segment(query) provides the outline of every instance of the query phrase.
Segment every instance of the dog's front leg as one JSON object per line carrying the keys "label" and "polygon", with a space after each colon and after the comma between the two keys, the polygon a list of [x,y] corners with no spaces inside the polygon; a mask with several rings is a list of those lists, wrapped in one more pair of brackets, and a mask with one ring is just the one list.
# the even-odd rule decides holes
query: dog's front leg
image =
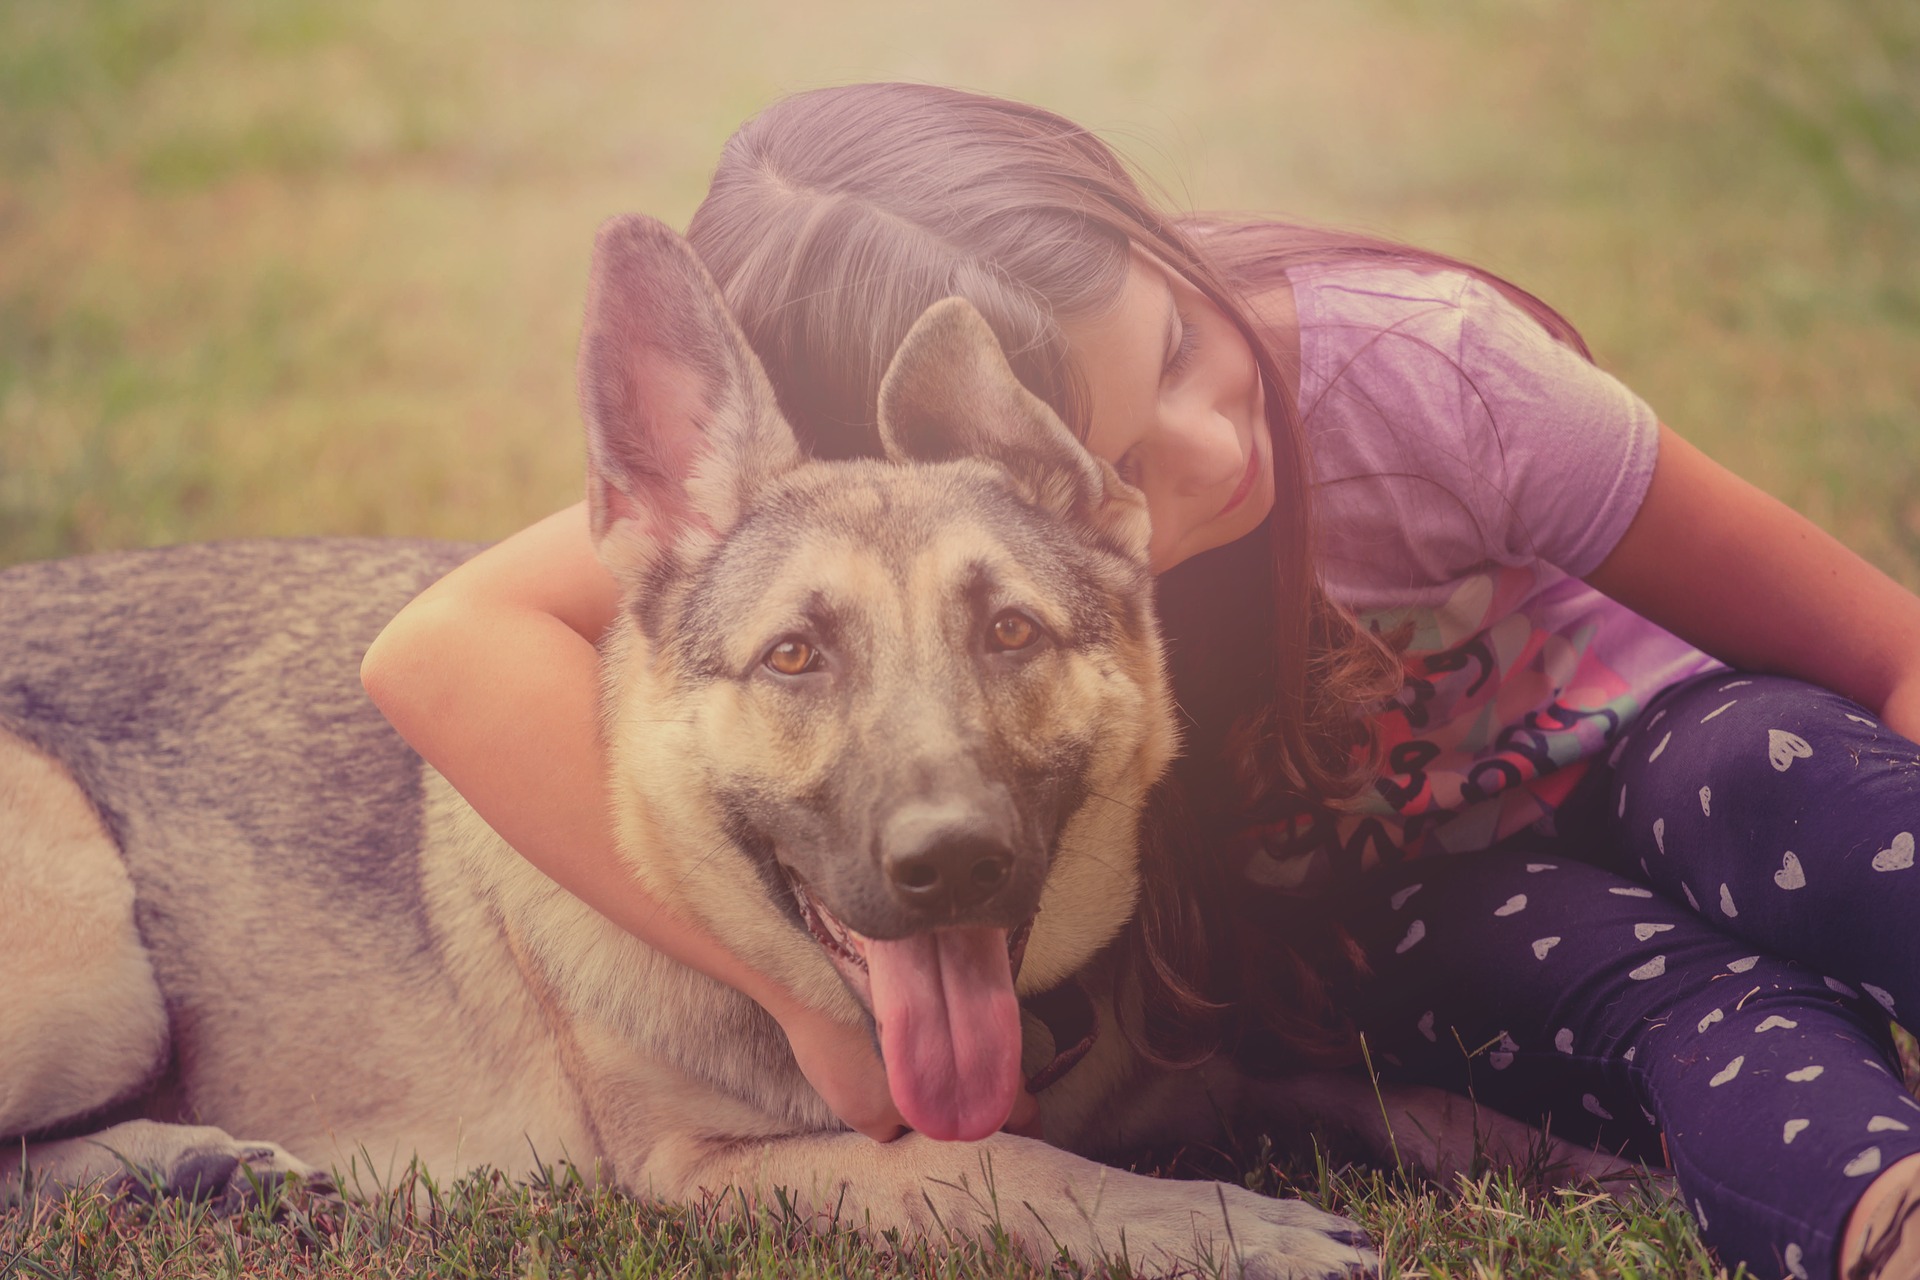
{"label": "dog's front leg", "polygon": [[998,1229],[1031,1258],[1044,1263],[1063,1251],[1084,1265],[1124,1257],[1135,1267],[1158,1272],[1192,1265],[1252,1277],[1348,1277],[1374,1274],[1377,1261],[1356,1225],[1297,1201],[1277,1200],[1224,1184],[1159,1180],[1105,1167],[1034,1140],[1005,1134],[970,1143],[937,1142],[913,1133],[885,1145],[851,1133],[822,1133],[747,1140],[687,1135],[657,1143],[641,1173],[642,1191],[683,1201],[735,1189],[764,1206],[777,1188],[823,1226],[835,1221],[878,1232],[893,1229],[924,1238],[983,1238]]}

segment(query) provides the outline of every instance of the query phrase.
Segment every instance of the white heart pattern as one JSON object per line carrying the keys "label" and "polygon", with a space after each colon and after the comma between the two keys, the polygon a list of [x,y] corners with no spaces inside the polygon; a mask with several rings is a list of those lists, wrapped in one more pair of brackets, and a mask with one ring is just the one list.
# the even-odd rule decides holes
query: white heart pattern
{"label": "white heart pattern", "polygon": [[1728,970],[1733,973],[1744,973],[1750,971],[1757,963],[1760,957],[1756,955],[1743,958],[1729,963]]}
{"label": "white heart pattern", "polygon": [[1806,881],[1803,868],[1797,856],[1791,851],[1786,851],[1783,856],[1781,869],[1775,872],[1773,878],[1777,886],[1784,890],[1797,890],[1805,887]]}
{"label": "white heart pattern", "polygon": [[1886,990],[1865,982],[1861,982],[1860,986],[1863,991],[1883,1007],[1890,1016],[1896,1014],[1895,1004],[1893,998]]}
{"label": "white heart pattern", "polygon": [[1863,1151],[1853,1160],[1843,1166],[1843,1173],[1849,1177],[1858,1177],[1877,1172],[1881,1167],[1881,1153],[1878,1147],[1869,1147]]}
{"label": "white heart pattern", "polygon": [[1915,841],[1912,832],[1901,832],[1893,839],[1891,846],[1876,853],[1871,864],[1874,870],[1884,872],[1908,869],[1915,864]]}
{"label": "white heart pattern", "polygon": [[1799,1133],[1810,1127],[1810,1120],[1802,1118],[1797,1118],[1786,1121],[1783,1131],[1783,1142],[1790,1145]]}
{"label": "white heart pattern", "polygon": [[1505,1070],[1511,1065],[1519,1047],[1508,1034],[1502,1032],[1499,1047],[1488,1054],[1489,1065],[1496,1070]]}
{"label": "white heart pattern", "polygon": [[1824,982],[1829,988],[1837,993],[1844,995],[1850,998],[1858,998],[1859,993],[1847,984],[1831,977],[1825,977]]}
{"label": "white heart pattern", "polygon": [[1630,971],[1628,976],[1633,980],[1644,981],[1660,976],[1664,973],[1666,965],[1666,958],[1663,954],[1655,957],[1646,963]]}
{"label": "white heart pattern", "polygon": [[1879,727],[1873,720],[1848,713],[1845,717],[1851,721],[1872,727]]}
{"label": "white heart pattern", "polygon": [[1661,854],[1665,855],[1664,840],[1665,823],[1663,818],[1655,820],[1652,829],[1657,848]]}
{"label": "white heart pattern", "polygon": [[1809,1280],[1809,1273],[1805,1266],[1803,1249],[1799,1244],[1789,1242],[1785,1248],[1783,1258],[1789,1274],[1795,1280]]}
{"label": "white heart pattern", "polygon": [[1402,908],[1409,899],[1422,888],[1423,884],[1414,884],[1403,888],[1392,895],[1389,900],[1391,908],[1396,911]]}
{"label": "white heart pattern", "polygon": [[1733,706],[1737,704],[1737,699],[1725,703],[1706,715],[1700,722],[1703,724],[1715,718]]}
{"label": "white heart pattern", "polygon": [[1778,1015],[1770,1015],[1755,1027],[1755,1032],[1759,1033],[1774,1029],[1793,1029],[1798,1027],[1797,1022]]}
{"label": "white heart pattern", "polygon": [[1554,1041],[1555,1048],[1559,1051],[1569,1055],[1573,1053],[1573,1031],[1569,1028],[1562,1028],[1556,1033]]}
{"label": "white heart pattern", "polygon": [[1656,761],[1664,751],[1669,743],[1672,736],[1671,731],[1668,731],[1650,755],[1648,759],[1648,764]]}
{"label": "white heart pattern", "polygon": [[1417,1023],[1417,1028],[1424,1038],[1432,1042],[1438,1042],[1434,1028],[1435,1018],[1434,1012],[1430,1010],[1423,1014]]}
{"label": "white heart pattern", "polygon": [[1634,927],[1634,933],[1637,940],[1642,941],[1648,940],[1656,934],[1672,930],[1675,926],[1670,923],[1637,923]]}
{"label": "white heart pattern", "polygon": [[1785,1079],[1798,1083],[1810,1082],[1824,1073],[1824,1067],[1819,1065],[1812,1065],[1786,1074]]}
{"label": "white heart pattern", "polygon": [[1796,734],[1776,729],[1770,729],[1768,755],[1771,766],[1777,771],[1785,772],[1795,759],[1809,758],[1813,753],[1810,744]]}
{"label": "white heart pattern", "polygon": [[1548,952],[1563,939],[1558,936],[1552,936],[1536,940],[1531,944],[1533,952],[1537,959],[1544,960]]}
{"label": "white heart pattern", "polygon": [[1401,942],[1395,948],[1396,954],[1404,953],[1423,939],[1426,933],[1426,927],[1423,920],[1414,920],[1410,926],[1407,933]]}
{"label": "white heart pattern", "polygon": [[1723,1009],[1716,1008],[1700,1020],[1697,1026],[1697,1031],[1703,1033],[1712,1025],[1722,1020],[1724,1016]]}
{"label": "white heart pattern", "polygon": [[1602,1106],[1595,1095],[1588,1093],[1583,1095],[1582,1102],[1583,1108],[1600,1118],[1612,1121],[1615,1117]]}
{"label": "white heart pattern", "polygon": [[1710,1087],[1719,1087],[1735,1078],[1739,1073],[1744,1063],[1744,1054],[1731,1060],[1723,1070],[1709,1079]]}
{"label": "white heart pattern", "polygon": [[1638,887],[1616,887],[1608,888],[1609,893],[1618,896],[1649,899],[1654,896],[1651,890]]}
{"label": "white heart pattern", "polygon": [[1700,802],[1704,815],[1711,817],[1710,803],[1711,799],[1711,791],[1710,786],[1702,786],[1698,793]]}
{"label": "white heart pattern", "polygon": [[1700,911],[1700,906],[1690,887],[1683,882],[1681,886],[1685,897],[1691,908],[1697,913]]}
{"label": "white heart pattern", "polygon": [[1910,1131],[1909,1125],[1895,1118],[1876,1114],[1867,1124],[1867,1132],[1898,1131]]}
{"label": "white heart pattern", "polygon": [[1734,904],[1728,885],[1724,881],[1720,888],[1720,907],[1724,914],[1730,918],[1737,916],[1738,912]]}
{"label": "white heart pattern", "polygon": [[1525,909],[1528,900],[1524,893],[1510,897],[1504,905],[1496,909],[1493,914],[1497,917],[1506,917]]}
{"label": "white heart pattern", "polygon": [[1527,863],[1526,870],[1530,873],[1536,873],[1547,871],[1557,870],[1557,864],[1535,863]]}

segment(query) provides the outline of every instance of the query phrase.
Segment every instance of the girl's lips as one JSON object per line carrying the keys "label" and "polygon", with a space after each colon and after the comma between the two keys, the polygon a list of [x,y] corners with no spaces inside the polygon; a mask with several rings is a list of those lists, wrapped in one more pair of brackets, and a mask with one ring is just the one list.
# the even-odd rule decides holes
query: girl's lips
{"label": "girl's lips", "polygon": [[1235,489],[1219,513],[1223,516],[1232,511],[1246,499],[1252,491],[1258,474],[1259,454],[1258,425],[1250,439],[1249,457],[1244,472]]}

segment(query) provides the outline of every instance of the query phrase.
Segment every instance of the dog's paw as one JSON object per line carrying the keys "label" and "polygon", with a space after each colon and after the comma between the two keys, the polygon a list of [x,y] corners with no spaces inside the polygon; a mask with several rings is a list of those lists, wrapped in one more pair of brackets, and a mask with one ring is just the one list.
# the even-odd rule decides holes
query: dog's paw
{"label": "dog's paw", "polygon": [[[1099,1234],[1098,1255],[1125,1260],[1130,1270],[1189,1272],[1257,1280],[1347,1280],[1378,1275],[1379,1261],[1359,1225],[1294,1199],[1275,1199],[1222,1183],[1173,1181],[1115,1174],[1102,1182],[1099,1211],[1085,1219]],[[1056,1216],[1054,1230],[1065,1224]]]}
{"label": "dog's paw", "polygon": [[114,1179],[110,1189],[129,1198],[145,1201],[162,1196],[206,1203],[214,1212],[229,1215],[260,1204],[273,1203],[295,1186],[310,1196],[333,1198],[338,1194],[331,1176],[272,1143],[231,1139],[215,1130],[215,1138],[175,1152],[163,1167],[134,1168]]}
{"label": "dog's paw", "polygon": [[1354,1221],[1316,1209],[1299,1200],[1276,1199],[1224,1184],[1200,1184],[1214,1199],[1212,1221],[1225,1223],[1219,1230],[1197,1226],[1196,1234],[1209,1233],[1200,1243],[1224,1276],[1242,1276],[1249,1280],[1348,1280],[1379,1275],[1379,1259],[1364,1231]]}

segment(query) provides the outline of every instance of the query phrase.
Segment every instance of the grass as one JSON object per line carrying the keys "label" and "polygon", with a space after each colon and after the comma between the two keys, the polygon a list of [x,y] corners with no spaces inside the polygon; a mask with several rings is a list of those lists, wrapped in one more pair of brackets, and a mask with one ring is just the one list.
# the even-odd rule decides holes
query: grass
{"label": "grass", "polygon": [[[259,1205],[223,1218],[192,1202],[130,1203],[87,1190],[0,1218],[0,1273],[24,1277],[136,1277],[146,1280],[211,1276],[375,1280],[386,1277],[546,1277],[819,1276],[900,1276],[917,1280],[1131,1274],[1122,1258],[1088,1271],[1063,1260],[1035,1266],[1000,1242],[868,1240],[843,1223],[810,1222],[783,1204],[752,1215],[725,1197],[691,1208],[665,1208],[589,1184],[564,1167],[529,1186],[481,1172],[444,1187],[414,1170],[379,1197],[347,1207],[291,1189],[270,1190]],[[1724,1275],[1702,1249],[1678,1206],[1648,1203],[1629,1214],[1596,1195],[1566,1191],[1543,1196],[1489,1175],[1445,1191],[1407,1183],[1383,1172],[1330,1168],[1324,1161],[1283,1170],[1263,1149],[1239,1176],[1254,1189],[1303,1197],[1359,1221],[1380,1244],[1389,1280],[1546,1275],[1693,1280]],[[1216,1152],[1184,1161],[1231,1176]]]}
{"label": "grass", "polygon": [[[591,230],[608,214],[637,207],[684,224],[726,133],[776,93],[846,79],[897,77],[956,83],[1040,101],[1102,130],[1188,207],[1268,210],[1382,231],[1487,263],[1566,309],[1606,363],[1707,451],[1814,517],[1909,587],[1920,587],[1920,9],[1906,0],[1562,3],[1558,0],[1227,0],[1187,7],[1142,0],[984,0],[951,9],[860,0],[691,6],[448,0],[9,0],[0,7],[0,562],[201,538],[329,532],[493,538],[575,498],[582,466],[570,380]],[[483,1178],[359,1209],[213,1220],[185,1206],[115,1207],[94,1196],[0,1218],[0,1273],[100,1275],[998,1274],[1012,1264],[985,1253],[936,1254],[638,1205],[565,1178],[531,1189]],[[1238,1173],[1305,1190],[1373,1228],[1400,1276],[1711,1275],[1674,1211],[1533,1198],[1491,1180],[1442,1193],[1360,1170],[1288,1177],[1260,1162]]]}

